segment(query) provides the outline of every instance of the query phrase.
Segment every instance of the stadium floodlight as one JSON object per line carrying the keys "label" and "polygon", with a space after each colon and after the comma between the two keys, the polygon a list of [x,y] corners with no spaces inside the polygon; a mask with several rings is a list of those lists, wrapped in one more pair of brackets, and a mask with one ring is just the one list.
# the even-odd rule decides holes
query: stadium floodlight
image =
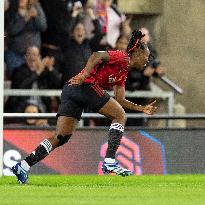
{"label": "stadium floodlight", "polygon": [[4,1],[2,0],[0,2],[0,94],[1,98],[0,103],[0,176],[2,176],[3,168],[3,101],[4,97],[3,93],[4,83],[4,60],[3,62],[4,56],[3,57],[4,49]]}

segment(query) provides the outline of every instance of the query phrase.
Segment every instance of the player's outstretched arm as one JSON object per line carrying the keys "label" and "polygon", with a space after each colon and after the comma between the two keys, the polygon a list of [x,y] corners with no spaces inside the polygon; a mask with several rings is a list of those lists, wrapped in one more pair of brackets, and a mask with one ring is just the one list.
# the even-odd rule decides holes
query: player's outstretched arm
{"label": "player's outstretched arm", "polygon": [[146,114],[151,115],[155,113],[157,109],[156,102],[156,100],[154,100],[154,101],[148,104],[149,105],[142,106],[143,108],[142,112],[144,112]]}
{"label": "player's outstretched arm", "polygon": [[116,85],[116,86],[113,87],[115,96],[115,98],[122,107],[126,109],[142,112],[149,115],[155,114],[153,113],[156,112],[157,109],[156,104],[156,100],[151,103],[147,105],[138,105],[129,101],[125,99],[125,88],[121,86]]}
{"label": "player's outstretched arm", "polygon": [[100,52],[95,52],[90,56],[84,69],[77,75],[72,78],[68,81],[70,83],[68,84],[75,85],[79,85],[83,83],[84,81],[89,75],[92,70],[96,65],[102,61],[109,61],[109,55],[107,51],[98,51]]}

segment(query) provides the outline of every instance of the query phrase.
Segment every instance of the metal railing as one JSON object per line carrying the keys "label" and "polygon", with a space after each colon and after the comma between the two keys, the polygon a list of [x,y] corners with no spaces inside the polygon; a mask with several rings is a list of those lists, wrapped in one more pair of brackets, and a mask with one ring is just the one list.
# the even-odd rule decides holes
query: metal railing
{"label": "metal railing", "polygon": [[[131,119],[145,119],[146,121],[151,120],[166,120],[166,122],[170,121],[174,124],[171,127],[167,122],[167,125],[162,124],[161,128],[163,129],[174,128],[174,129],[179,128],[192,128],[192,129],[197,127],[199,128],[204,127],[203,124],[196,126],[196,122],[194,127],[187,127],[186,122],[188,120],[196,121],[201,120],[205,121],[205,113],[203,114],[196,113],[186,114],[169,115],[166,113],[157,114],[153,115],[149,115],[134,113],[127,113],[127,117]],[[52,119],[56,118],[56,113],[3,113],[4,120],[5,119],[16,119],[25,121],[25,119]],[[102,115],[97,113],[83,113],[81,117],[83,117],[82,118],[78,124],[78,128],[87,128],[84,123],[85,118],[86,119],[99,119],[104,118],[106,117]],[[19,125],[17,124],[11,125],[13,124],[7,124],[3,127],[18,128],[24,128],[28,129],[29,125],[24,125],[20,123]],[[36,129],[41,128],[41,126],[31,126],[31,127]],[[50,128],[54,128],[54,125],[48,125],[50,126],[45,126]],[[95,127],[99,129],[99,126]],[[149,126],[145,128],[149,129]],[[175,120],[177,121],[175,124]],[[156,127],[159,128],[159,126]]]}
{"label": "metal railing", "polygon": [[[126,97],[129,98],[155,98],[160,99],[167,100],[167,111],[168,115],[173,115],[174,100],[174,96],[173,92],[169,92],[161,90],[162,89],[157,89],[157,91],[133,91],[135,92],[126,91]],[[42,90],[36,89],[5,89],[4,92],[4,96],[45,96],[49,97],[54,96],[60,96],[62,91],[60,90],[50,90],[44,89],[46,90],[40,89]],[[167,126],[170,127],[172,127],[172,121],[170,120],[167,121]],[[112,96],[114,96],[114,92],[112,91],[107,92]],[[5,113],[4,116],[4,117],[9,116],[9,115]],[[129,118],[130,116],[128,113],[127,117]],[[13,117],[17,116],[15,115],[15,113]],[[89,117],[93,117],[93,114],[92,116]]]}
{"label": "metal railing", "polygon": [[[169,115],[173,114],[174,100],[174,94],[171,92],[169,92],[160,90],[156,92],[152,91],[133,91],[135,92],[126,91],[126,97],[133,98],[153,98],[166,99],[168,100],[167,105],[168,109],[168,113]],[[34,89],[5,89],[4,92],[4,96],[45,96],[49,97],[50,96],[60,96],[61,92],[61,90],[50,90],[44,89],[46,90],[40,89],[42,90]],[[114,93],[111,91],[107,92],[112,96],[114,96]]]}
{"label": "metal railing", "polygon": [[[159,88],[157,88],[157,90],[155,86],[155,91],[133,91],[135,92],[126,91],[126,97],[129,98],[153,98],[167,100],[167,111],[168,115],[173,115],[174,101],[174,93],[172,92],[164,91]],[[62,91],[60,90],[36,89],[5,89],[4,92],[4,96],[42,96],[47,97],[56,96],[60,96]],[[167,125],[168,127],[172,127],[172,122],[171,120],[167,120]],[[107,92],[112,96],[114,96],[114,92],[112,91]],[[127,117],[129,118],[130,116],[128,113]],[[5,115],[4,115],[5,117],[7,116]],[[143,116],[139,117],[142,118],[142,117]],[[94,116],[89,116],[92,117]]]}
{"label": "metal railing", "polygon": [[[129,118],[137,119],[141,118],[150,119],[159,119],[174,120],[178,119],[195,120],[204,120],[205,118],[205,114],[194,113],[188,114],[184,114],[170,115],[165,113],[152,115],[141,114],[133,113],[128,113],[125,115]],[[28,118],[37,119],[51,119],[56,117],[56,113],[3,113],[3,117],[6,118],[17,118],[24,119]],[[83,113],[82,116],[83,119],[90,118],[106,118],[106,117],[100,114],[96,113]]]}

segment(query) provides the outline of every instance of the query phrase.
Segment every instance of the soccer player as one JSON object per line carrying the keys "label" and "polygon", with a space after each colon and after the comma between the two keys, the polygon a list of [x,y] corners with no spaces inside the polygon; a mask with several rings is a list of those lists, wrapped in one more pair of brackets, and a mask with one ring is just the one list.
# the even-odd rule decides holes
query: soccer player
{"label": "soccer player", "polygon": [[[12,171],[17,177],[20,184],[28,183],[28,172],[30,168],[50,154],[54,149],[67,143],[75,129],[78,120],[80,120],[83,109],[87,107],[107,117],[111,118],[112,123],[109,129],[108,140],[108,146],[105,158],[102,167],[103,173],[115,173],[116,175],[127,176],[132,174],[131,171],[120,166],[115,159],[115,155],[120,143],[121,138],[122,138],[126,121],[126,115],[123,108],[143,112],[147,114],[153,114],[156,110],[155,101],[145,106],[135,104],[125,99],[125,83],[128,71],[132,68],[142,70],[147,62],[150,54],[146,45],[140,39],[144,36],[140,31],[134,30],[126,52],[120,51],[119,50],[113,51],[96,52],[91,55],[84,69],[80,73],[69,80],[62,90],[61,99],[57,115],[57,122],[56,131],[54,135],[40,143],[40,145],[28,156],[23,160],[12,167]],[[104,89],[113,86],[115,98],[110,97]]]}

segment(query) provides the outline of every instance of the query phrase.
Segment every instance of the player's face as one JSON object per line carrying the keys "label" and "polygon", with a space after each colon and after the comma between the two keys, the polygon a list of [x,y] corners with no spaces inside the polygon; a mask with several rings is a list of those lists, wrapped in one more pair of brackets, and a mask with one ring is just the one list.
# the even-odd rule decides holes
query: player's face
{"label": "player's face", "polygon": [[148,62],[149,56],[150,54],[149,49],[143,50],[139,49],[135,52],[134,52],[130,59],[130,67],[133,68],[134,68],[140,71],[144,69],[144,68]]}

